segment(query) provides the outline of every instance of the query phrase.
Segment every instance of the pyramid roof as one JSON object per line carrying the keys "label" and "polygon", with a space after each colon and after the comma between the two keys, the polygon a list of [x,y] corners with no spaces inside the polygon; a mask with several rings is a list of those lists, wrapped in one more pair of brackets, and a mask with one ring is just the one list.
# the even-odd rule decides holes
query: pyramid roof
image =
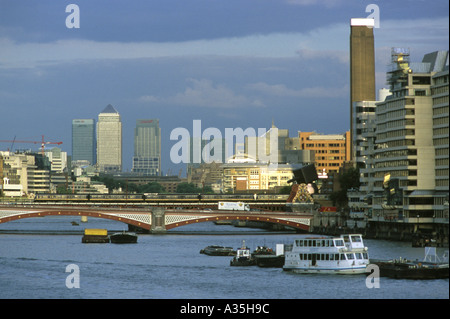
{"label": "pyramid roof", "polygon": [[106,107],[101,113],[118,113],[118,111],[110,104],[109,103]]}

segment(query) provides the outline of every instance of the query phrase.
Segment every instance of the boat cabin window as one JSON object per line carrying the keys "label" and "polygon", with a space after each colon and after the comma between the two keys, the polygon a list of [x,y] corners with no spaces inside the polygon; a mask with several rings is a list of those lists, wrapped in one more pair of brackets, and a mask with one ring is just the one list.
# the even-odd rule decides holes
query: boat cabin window
{"label": "boat cabin window", "polygon": [[362,240],[360,236],[351,236],[351,241],[356,243],[357,242],[362,242]]}
{"label": "boat cabin window", "polygon": [[368,254],[367,253],[363,253],[363,258],[365,259],[369,259]]}
{"label": "boat cabin window", "polygon": [[[313,260],[330,261],[339,260],[339,254],[299,254],[299,259],[302,260]],[[345,255],[343,254],[342,260],[345,260]]]}
{"label": "boat cabin window", "polygon": [[340,239],[339,240],[335,240],[334,242],[334,246],[337,247],[345,246],[344,245],[344,241]]}
{"label": "boat cabin window", "polygon": [[345,255],[346,254],[339,254],[340,256],[340,260],[346,260]]}
{"label": "boat cabin window", "polygon": [[356,259],[363,259],[363,257],[361,253],[355,253]]}
{"label": "boat cabin window", "polygon": [[353,253],[347,253],[346,255],[348,260],[352,260],[355,259]]}

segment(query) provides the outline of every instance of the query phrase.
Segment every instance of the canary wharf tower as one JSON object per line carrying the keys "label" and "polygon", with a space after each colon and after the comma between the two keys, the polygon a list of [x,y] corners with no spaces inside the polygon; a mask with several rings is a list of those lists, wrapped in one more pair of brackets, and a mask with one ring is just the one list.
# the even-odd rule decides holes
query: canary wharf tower
{"label": "canary wharf tower", "polygon": [[159,119],[141,119],[136,121],[136,124],[134,140],[134,151],[132,172],[144,175],[152,175],[157,176],[161,175],[161,130],[159,126]]}
{"label": "canary wharf tower", "polygon": [[97,127],[97,167],[100,172],[109,173],[122,172],[122,126],[120,114],[117,111],[110,103],[98,116]]}

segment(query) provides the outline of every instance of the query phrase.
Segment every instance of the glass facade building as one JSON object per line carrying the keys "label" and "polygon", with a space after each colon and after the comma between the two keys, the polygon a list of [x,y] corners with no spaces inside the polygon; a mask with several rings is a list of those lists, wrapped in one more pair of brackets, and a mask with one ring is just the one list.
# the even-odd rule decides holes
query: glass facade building
{"label": "glass facade building", "polygon": [[96,150],[95,127],[95,119],[73,119],[72,122],[72,161],[87,161],[93,166],[96,162]]}
{"label": "glass facade building", "polygon": [[134,153],[132,165],[132,172],[144,175],[148,175],[161,176],[161,132],[158,119],[141,119],[136,121],[136,124],[134,138]]}

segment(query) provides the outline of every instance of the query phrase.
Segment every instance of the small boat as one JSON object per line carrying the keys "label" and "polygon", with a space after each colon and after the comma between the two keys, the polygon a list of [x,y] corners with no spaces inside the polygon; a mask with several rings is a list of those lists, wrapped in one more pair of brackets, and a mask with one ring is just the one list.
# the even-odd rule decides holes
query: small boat
{"label": "small boat", "polygon": [[258,255],[254,256],[256,263],[257,266],[266,268],[270,267],[277,268],[281,268],[284,266],[285,260],[285,256],[283,255]]}
{"label": "small boat", "polygon": [[[441,261],[436,255],[436,247],[425,247],[425,257],[423,261],[416,260],[414,261],[402,258],[390,260],[372,260],[371,262],[379,267],[380,275],[382,277],[386,277],[398,279],[442,279],[449,278],[449,272],[448,251],[444,256],[444,261]],[[434,260],[431,258],[434,257]]]}
{"label": "small boat", "polygon": [[232,247],[227,247],[216,245],[210,245],[201,250],[200,251],[201,254],[205,254],[211,256],[232,256],[236,254]]}
{"label": "small boat", "polygon": [[349,234],[338,237],[324,236],[309,236],[296,239],[290,249],[285,249],[285,262],[282,270],[298,273],[316,273],[339,274],[362,274],[366,272],[366,268],[369,263],[368,248],[364,246],[362,235],[358,234]]}
{"label": "small boat", "polygon": [[109,235],[111,243],[121,244],[124,243],[137,243],[137,239],[138,237],[135,233],[122,231],[124,232],[120,232]]}
{"label": "small boat", "polygon": [[230,266],[251,266],[256,265],[256,260],[252,256],[249,248],[245,246],[245,241],[243,241],[243,243],[242,247],[237,249],[236,254],[236,255],[230,262]]}

